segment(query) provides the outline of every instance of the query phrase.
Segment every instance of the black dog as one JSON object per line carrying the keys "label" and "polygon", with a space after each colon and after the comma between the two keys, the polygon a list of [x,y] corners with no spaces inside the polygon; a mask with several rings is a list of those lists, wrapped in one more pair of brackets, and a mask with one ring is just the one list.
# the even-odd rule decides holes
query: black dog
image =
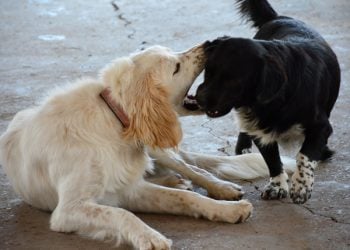
{"label": "black dog", "polygon": [[195,99],[199,107],[203,109],[209,117],[219,117],[227,114],[234,108],[237,112],[241,130],[235,152],[239,154],[250,149],[254,141],[263,156],[269,168],[271,179],[261,195],[263,199],[275,199],[287,197],[288,191],[288,177],[283,168],[279,154],[278,143],[294,141],[300,137],[302,141],[302,146],[297,158],[297,171],[293,174],[290,195],[295,203],[305,203],[311,196],[314,179],[314,170],[319,162],[326,160],[331,157],[333,153],[327,146],[328,139],[332,132],[332,128],[329,121],[330,114],[338,95],[340,83],[340,70],[336,55],[321,36],[302,22],[288,17],[278,16],[266,0],[238,0],[240,10],[259,30],[253,39],[233,38],[225,37],[206,43],[206,52],[207,60],[205,70],[204,81],[198,88]]}

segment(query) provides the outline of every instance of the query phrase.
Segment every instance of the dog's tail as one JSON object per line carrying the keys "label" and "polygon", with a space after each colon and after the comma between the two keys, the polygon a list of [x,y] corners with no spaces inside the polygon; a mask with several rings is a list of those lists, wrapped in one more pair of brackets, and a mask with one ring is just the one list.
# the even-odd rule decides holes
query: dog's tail
{"label": "dog's tail", "polygon": [[[261,154],[257,153],[252,153],[240,155],[232,156],[220,156],[206,155],[197,153],[193,153],[181,151],[180,153],[183,158],[187,162],[193,165],[203,168],[221,178],[232,181],[239,180],[250,180],[263,177],[269,177],[269,171],[267,166]],[[282,161],[284,170],[288,173],[293,173],[296,169],[296,161],[288,157],[282,157]]]}
{"label": "dog's tail", "polygon": [[270,21],[273,20],[278,17],[278,15],[274,9],[271,6],[267,0],[236,0],[239,6],[240,11],[245,18],[249,21],[253,21],[253,26],[259,28],[265,24],[265,23]]}

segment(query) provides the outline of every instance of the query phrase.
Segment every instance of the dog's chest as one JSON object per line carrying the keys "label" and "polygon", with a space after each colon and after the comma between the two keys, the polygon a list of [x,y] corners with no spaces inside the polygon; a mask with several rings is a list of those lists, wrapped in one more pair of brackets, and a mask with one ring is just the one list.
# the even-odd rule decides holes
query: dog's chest
{"label": "dog's chest", "polygon": [[242,132],[245,132],[251,136],[258,138],[263,145],[269,144],[273,142],[277,142],[283,146],[289,146],[292,144],[301,144],[304,139],[304,132],[303,134],[304,129],[301,124],[291,124],[288,129],[287,129],[282,132],[278,132],[272,128],[260,127],[259,124],[259,119],[252,113],[250,109],[241,109],[236,112],[239,127]]}

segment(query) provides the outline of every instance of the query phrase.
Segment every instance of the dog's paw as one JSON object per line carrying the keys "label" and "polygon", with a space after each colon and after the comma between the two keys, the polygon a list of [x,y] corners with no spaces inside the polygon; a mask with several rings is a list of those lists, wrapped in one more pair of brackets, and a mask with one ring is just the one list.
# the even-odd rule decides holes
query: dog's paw
{"label": "dog's paw", "polygon": [[157,177],[151,177],[147,178],[147,180],[155,184],[161,185],[166,187],[179,189],[193,191],[192,181],[185,179],[179,174],[171,174],[169,175]]}
{"label": "dog's paw", "polygon": [[178,189],[193,191],[192,181],[182,178],[182,176],[178,174],[176,174],[168,177],[165,181],[165,186]]}
{"label": "dog's paw", "polygon": [[144,250],[167,250],[171,249],[172,241],[161,234],[154,230],[150,229],[140,235],[135,246],[137,249]]}
{"label": "dog's paw", "polygon": [[244,148],[246,149],[242,149],[241,154],[247,154],[252,153],[252,148]]}
{"label": "dog's paw", "polygon": [[270,184],[266,185],[261,195],[262,199],[269,200],[286,198],[288,195],[288,189],[289,191],[288,184],[288,175],[284,172],[281,173],[281,174],[277,176],[270,179]]}
{"label": "dog's paw", "polygon": [[239,201],[221,201],[221,203],[225,203],[220,205],[220,207],[209,216],[208,219],[214,221],[218,221],[232,223],[241,223],[245,221],[251,216],[253,209],[253,207],[251,203],[246,200],[243,200]]}
{"label": "dog's paw", "polygon": [[183,102],[183,106],[188,110],[193,111],[199,110],[200,108],[194,96],[192,95],[188,95],[184,98]]}
{"label": "dog's paw", "polygon": [[217,183],[216,183],[209,188],[207,188],[208,196],[215,199],[220,200],[240,200],[244,194],[245,193],[241,191],[241,187],[240,186],[230,182],[226,181],[221,181]]}
{"label": "dog's paw", "polygon": [[290,195],[294,203],[301,204],[305,203],[307,200],[311,198],[312,188],[313,190],[314,176],[314,170],[317,166],[317,162],[315,161],[309,161],[307,157],[301,154],[299,154],[297,161],[297,171],[293,174],[292,179],[292,183]]}

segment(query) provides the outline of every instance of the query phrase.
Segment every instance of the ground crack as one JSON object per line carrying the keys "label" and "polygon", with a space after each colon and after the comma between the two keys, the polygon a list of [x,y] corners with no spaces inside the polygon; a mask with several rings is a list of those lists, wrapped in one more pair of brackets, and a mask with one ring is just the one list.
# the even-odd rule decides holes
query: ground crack
{"label": "ground crack", "polygon": [[[119,21],[120,20],[124,23],[124,27],[130,30],[131,31],[129,35],[126,36],[130,39],[133,39],[136,32],[136,30],[135,29],[131,27],[132,22],[128,19],[125,17],[124,13],[119,13],[117,17],[118,17]],[[114,9],[114,11],[119,12],[121,12],[116,0],[112,1],[111,0],[111,4]]]}
{"label": "ground crack", "polygon": [[317,213],[310,208],[306,206],[300,206],[304,208],[314,215],[330,219],[334,222],[337,223],[341,224],[345,224],[349,225],[350,223],[342,222],[338,220],[334,217],[333,216],[329,216],[318,213]]}
{"label": "ground crack", "polygon": [[211,120],[207,120],[209,121],[206,121],[200,125],[202,127],[206,129],[208,129],[208,133],[214,137],[220,140],[225,141],[227,145],[224,147],[218,149],[218,151],[219,151],[227,155],[227,156],[231,156],[232,155],[228,153],[225,149],[228,147],[232,147],[231,143],[228,141],[213,133],[213,128],[212,128],[208,126],[205,125],[209,123],[210,121],[211,123]]}

